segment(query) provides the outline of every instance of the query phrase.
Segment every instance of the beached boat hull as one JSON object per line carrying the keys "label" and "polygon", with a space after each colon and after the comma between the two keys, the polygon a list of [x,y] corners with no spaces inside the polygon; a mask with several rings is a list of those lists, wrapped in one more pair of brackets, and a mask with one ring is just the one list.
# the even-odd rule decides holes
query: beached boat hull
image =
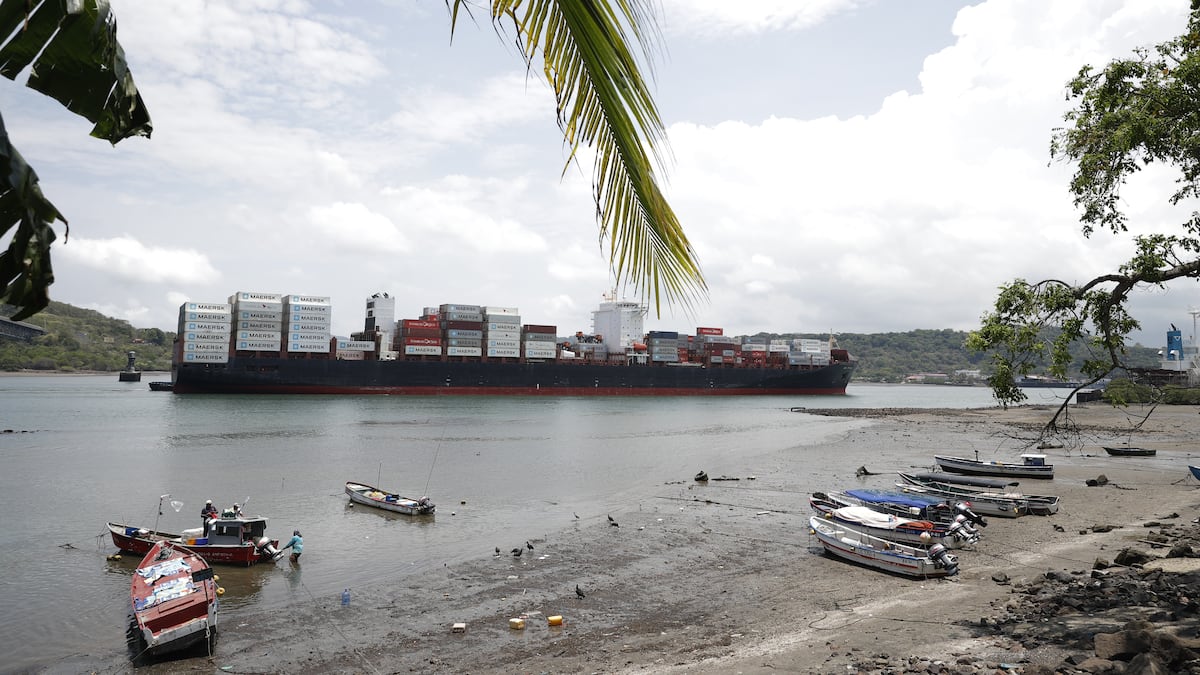
{"label": "beached boat hull", "polygon": [[431,515],[435,513],[436,507],[427,497],[416,499],[407,498],[368,485],[351,482],[346,482],[344,491],[352,502],[407,515]]}
{"label": "beached boat hull", "polygon": [[817,516],[812,516],[809,522],[811,531],[819,540],[826,553],[851,562],[890,573],[919,578],[933,578],[953,575],[958,572],[957,559],[943,551],[940,561],[930,557],[930,552],[923,549],[892,542],[849,529]]}
{"label": "beached boat hull", "polygon": [[1188,467],[1190,472],[1192,476],[1198,480],[1200,480],[1200,466],[1189,465]]}
{"label": "beached boat hull", "polygon": [[1024,504],[1025,510],[1032,515],[1052,515],[1058,512],[1060,498],[1055,495],[1032,495],[1001,489],[986,488],[946,482],[935,478],[929,478],[929,474],[919,474],[915,475],[899,472],[899,475],[906,486],[911,486],[927,490],[929,494],[946,498],[968,501],[975,505],[982,499],[1008,499]]}
{"label": "beached boat hull", "polygon": [[259,546],[252,542],[218,545],[206,545],[188,544],[182,535],[144,529],[111,522],[107,524],[113,543],[123,552],[144,556],[160,541],[169,541],[194,552],[210,563],[245,566],[273,560],[275,553],[269,549],[278,549],[278,540],[270,540],[270,547]]}
{"label": "beached boat hull", "polygon": [[1143,457],[1156,455],[1156,450],[1143,448],[1131,447],[1117,447],[1103,446],[1106,453],[1111,456],[1124,457]]}
{"label": "beached boat hull", "polygon": [[988,516],[1011,518],[1015,518],[1028,514],[1028,505],[1026,501],[1008,498],[998,498],[980,494],[962,495],[949,494],[933,488],[910,484],[902,481],[896,483],[896,488],[903,492],[938,499],[965,501],[970,503],[970,508],[977,513]]}
{"label": "beached boat hull", "polygon": [[840,526],[890,541],[907,544],[916,547],[927,548],[935,544],[940,544],[948,548],[960,548],[968,543],[974,543],[979,538],[963,532],[962,537],[952,534],[948,525],[935,523],[928,520],[910,519],[882,513],[865,506],[839,506],[828,500],[813,496],[810,500],[810,506],[817,515]]}
{"label": "beached boat hull", "polygon": [[939,455],[935,455],[935,461],[942,470],[956,473],[980,476],[997,476],[1042,479],[1054,479],[1054,465],[1042,463],[1038,464],[1032,463],[1028,459],[1022,463],[976,460],[965,458]]}
{"label": "beached boat hull", "polygon": [[202,557],[182,547],[167,541],[158,541],[150,548],[133,575],[131,583],[131,605],[135,624],[145,645],[143,653],[157,655],[185,650],[199,643],[211,640],[215,633],[217,624],[218,594],[211,568]]}

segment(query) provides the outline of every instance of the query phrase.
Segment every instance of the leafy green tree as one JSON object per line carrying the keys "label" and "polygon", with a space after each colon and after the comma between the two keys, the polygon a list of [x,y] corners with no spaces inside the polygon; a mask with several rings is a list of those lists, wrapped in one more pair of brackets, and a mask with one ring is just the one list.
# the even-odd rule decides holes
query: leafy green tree
{"label": "leafy green tree", "polygon": [[[661,309],[661,302],[689,304],[707,293],[696,255],[656,181],[655,166],[661,167],[666,132],[630,45],[639,44],[646,59],[658,35],[653,0],[495,0],[490,3],[492,20],[499,32],[511,27],[530,73],[541,72],[556,95],[558,122],[572,159],[584,145],[595,149],[593,194],[602,240],[607,242],[610,266],[620,283],[630,283]],[[116,22],[104,0],[0,0],[0,36],[9,36],[0,47],[0,73],[11,79],[31,65],[28,84],[96,124],[91,134],[114,143],[134,135],[150,136],[151,123],[116,39]],[[20,307],[13,319],[25,319],[46,307],[53,278],[50,247],[56,236],[51,226],[66,219],[41,192],[36,175],[10,141],[0,119],[0,236],[16,227],[8,249],[0,254],[0,301]],[[461,11],[471,12],[468,0],[446,0],[453,32]]]}
{"label": "leafy green tree", "polygon": [[[1075,163],[1070,189],[1081,215],[1082,233],[1089,238],[1098,227],[1120,234],[1128,229],[1121,192],[1130,177],[1154,162],[1176,169],[1175,191],[1168,198],[1170,205],[1189,205],[1200,195],[1200,0],[1193,0],[1186,33],[1150,49],[1138,48],[1130,58],[1114,60],[1101,70],[1085,65],[1069,83],[1068,97],[1075,105],[1065,116],[1066,125],[1053,133],[1050,157]],[[1052,279],[1034,282],[1018,279],[1002,287],[993,308],[983,317],[981,327],[969,336],[968,345],[972,350],[992,352],[993,371],[989,381],[1000,403],[1007,405],[1026,399],[1014,380],[1044,360],[1051,375],[1065,377],[1073,344],[1084,343],[1090,352],[1080,369],[1088,385],[1127,365],[1126,337],[1140,326],[1127,307],[1130,292],[1145,287],[1162,287],[1180,279],[1200,279],[1200,214],[1191,210],[1173,232],[1136,236],[1131,258],[1114,270],[1078,284]],[[1052,432],[1068,410],[1066,400],[1046,426]],[[1044,328],[1058,329],[1049,340]]]}

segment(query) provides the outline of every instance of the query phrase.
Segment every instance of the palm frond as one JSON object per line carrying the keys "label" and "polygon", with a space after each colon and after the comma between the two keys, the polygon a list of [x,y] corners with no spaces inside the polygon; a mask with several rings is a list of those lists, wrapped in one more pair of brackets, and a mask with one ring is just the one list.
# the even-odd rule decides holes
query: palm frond
{"label": "palm frond", "polygon": [[[544,62],[544,75],[556,95],[558,121],[569,149],[568,165],[582,146],[592,147],[595,152],[593,191],[602,240],[609,240],[609,262],[619,283],[629,282],[661,312],[663,302],[688,306],[708,293],[696,254],[658,183],[654,166],[665,167],[666,132],[631,46],[631,32],[649,64],[657,31],[651,4],[642,0],[492,0],[493,22],[512,21],[523,53],[530,68],[540,53]],[[454,0],[454,14],[465,0]]]}

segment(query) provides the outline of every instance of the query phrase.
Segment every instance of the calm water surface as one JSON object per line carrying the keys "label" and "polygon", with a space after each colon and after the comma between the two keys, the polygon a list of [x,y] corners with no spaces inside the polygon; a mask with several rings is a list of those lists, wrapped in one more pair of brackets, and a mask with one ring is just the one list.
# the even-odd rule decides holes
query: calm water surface
{"label": "calm water surface", "polygon": [[[114,376],[0,376],[0,430],[0,478],[0,599],[0,671],[20,671],[73,655],[123,651],[130,576],[137,559],[106,560],[115,550],[104,525],[110,521],[174,531],[200,526],[199,511],[207,498],[222,506],[248,499],[245,512],[269,516],[268,534],[285,541],[295,527],[304,533],[303,582],[284,563],[221,569],[224,620],[239,607],[278,608],[377,580],[410,575],[448,563],[490,555],[493,545],[505,547],[570,526],[576,513],[586,521],[631,508],[670,481],[689,480],[701,468],[713,475],[769,475],[772,455],[782,450],[813,454],[813,479],[821,478],[821,440],[864,422],[792,413],[790,407],[992,407],[988,388],[853,384],[842,397],[659,398],[183,396],[149,391],[146,381],[167,378],[147,373],[142,383],[122,383]],[[412,496],[429,495],[439,506],[433,518],[411,518],[348,505],[342,486],[351,479]],[[868,464],[874,457],[838,457],[837,466]],[[159,495],[184,503],[177,513],[168,503],[158,516]],[[1031,403],[1056,397],[1056,391],[1034,390]]]}

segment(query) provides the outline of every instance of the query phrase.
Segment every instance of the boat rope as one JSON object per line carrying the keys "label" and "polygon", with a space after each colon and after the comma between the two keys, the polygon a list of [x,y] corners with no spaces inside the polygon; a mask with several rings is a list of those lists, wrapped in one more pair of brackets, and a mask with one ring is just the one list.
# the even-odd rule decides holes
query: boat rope
{"label": "boat rope", "polygon": [[306,584],[302,580],[298,583],[308,595],[317,611],[325,619],[342,638],[345,643],[350,649],[366,666],[372,672],[381,675],[381,671],[369,660],[359,647],[354,644],[333,618],[330,613],[322,608],[321,604]]}
{"label": "boat rope", "polygon": [[447,426],[448,423],[443,425],[442,433],[436,446],[434,455],[423,491],[421,495],[423,497],[428,496],[428,490],[432,477],[433,472],[440,452],[440,448],[445,437]]}
{"label": "boat rope", "polygon": [[679,501],[693,503],[699,503],[707,505],[715,505],[739,508],[750,509],[757,511],[791,515],[796,513],[795,511],[783,509],[744,504],[738,504],[727,502],[722,502],[705,498],[695,497],[688,498],[663,496],[655,496],[658,499],[673,501]]}

